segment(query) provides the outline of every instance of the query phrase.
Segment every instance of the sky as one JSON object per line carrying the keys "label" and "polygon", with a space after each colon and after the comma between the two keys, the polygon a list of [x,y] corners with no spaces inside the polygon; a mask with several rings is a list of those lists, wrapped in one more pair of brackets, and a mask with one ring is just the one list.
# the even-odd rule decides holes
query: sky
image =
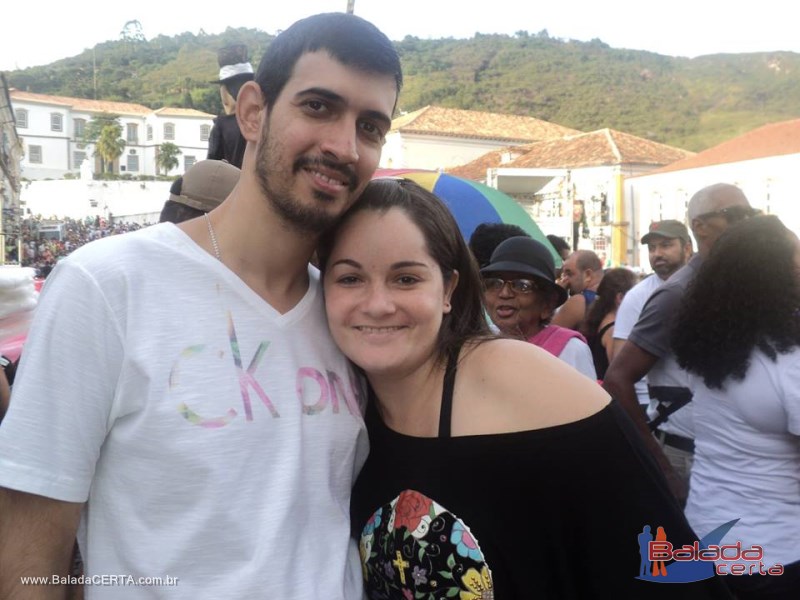
{"label": "sky", "polygon": [[[443,38],[470,38],[477,32],[510,34],[523,30],[533,34],[546,29],[553,38],[587,41],[597,38],[615,48],[643,50],[671,56],[695,57],[708,54],[783,51],[800,52],[800,37],[787,0],[761,0],[752,4],[715,0],[673,0],[668,3],[649,3],[638,0],[551,0],[545,2],[530,0],[354,0],[354,13],[374,23],[394,41],[410,35],[424,39]],[[31,2],[8,2],[0,15],[0,72],[44,64],[81,53],[99,43],[118,39],[126,23],[138,19],[148,40],[161,34],[170,36],[185,32],[217,34],[229,27],[248,27],[274,34],[303,17],[320,12],[345,11],[348,0],[241,1],[194,4],[167,0],[138,0],[134,2],[35,0]],[[664,7],[661,13],[654,6]]]}

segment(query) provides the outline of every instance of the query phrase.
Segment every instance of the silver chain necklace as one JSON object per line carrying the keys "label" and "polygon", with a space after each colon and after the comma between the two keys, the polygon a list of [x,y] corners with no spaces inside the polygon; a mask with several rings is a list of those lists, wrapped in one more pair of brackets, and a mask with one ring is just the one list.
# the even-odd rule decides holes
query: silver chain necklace
{"label": "silver chain necklace", "polygon": [[220,252],[215,232],[210,219],[208,213],[204,213],[204,215],[212,245],[215,257],[219,261],[221,261]]}

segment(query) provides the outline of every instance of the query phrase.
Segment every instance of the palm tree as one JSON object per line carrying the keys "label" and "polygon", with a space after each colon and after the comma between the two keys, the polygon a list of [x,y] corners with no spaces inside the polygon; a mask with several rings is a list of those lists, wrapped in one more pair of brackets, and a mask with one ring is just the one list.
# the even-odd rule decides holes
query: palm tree
{"label": "palm tree", "polygon": [[99,155],[104,166],[103,170],[105,171],[105,165],[108,165],[108,172],[113,172],[113,164],[122,154],[126,145],[125,140],[121,138],[122,132],[122,125],[118,122],[105,124],[101,130],[95,146],[95,154]]}
{"label": "palm tree", "polygon": [[178,156],[182,154],[182,152],[178,146],[170,142],[165,142],[159,146],[156,156],[156,163],[157,171],[162,169],[166,176],[169,172],[169,171],[179,166]]}

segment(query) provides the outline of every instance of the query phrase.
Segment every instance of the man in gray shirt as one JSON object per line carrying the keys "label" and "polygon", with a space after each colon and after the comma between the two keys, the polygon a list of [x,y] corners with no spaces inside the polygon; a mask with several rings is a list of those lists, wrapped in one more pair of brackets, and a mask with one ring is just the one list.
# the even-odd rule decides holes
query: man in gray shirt
{"label": "man in gray shirt", "polygon": [[[703,188],[691,198],[688,208],[688,219],[698,246],[698,253],[681,269],[651,295],[626,343],[614,358],[606,374],[603,386],[628,412],[664,471],[675,494],[683,502],[686,498],[692,459],[694,431],[687,375],[676,363],[669,344],[671,329],[685,289],[693,279],[698,268],[721,234],[729,227],[755,214],[743,192],[734,185],[720,183]],[[646,420],[639,407],[634,385],[644,375],[648,375],[650,394],[654,401],[649,412],[650,422]]]}

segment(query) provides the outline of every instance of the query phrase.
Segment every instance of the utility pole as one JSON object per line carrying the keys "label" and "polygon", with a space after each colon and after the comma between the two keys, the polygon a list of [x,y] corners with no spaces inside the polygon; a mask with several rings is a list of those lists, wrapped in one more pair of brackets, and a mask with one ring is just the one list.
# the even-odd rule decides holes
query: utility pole
{"label": "utility pole", "polygon": [[355,0],[348,0],[347,3],[347,14],[353,14],[354,12],[354,6]]}

